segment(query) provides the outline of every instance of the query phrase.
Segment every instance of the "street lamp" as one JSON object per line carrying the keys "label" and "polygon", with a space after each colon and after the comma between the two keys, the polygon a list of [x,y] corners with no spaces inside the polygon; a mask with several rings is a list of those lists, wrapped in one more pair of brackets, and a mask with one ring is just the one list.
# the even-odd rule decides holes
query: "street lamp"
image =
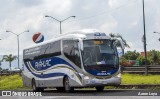
{"label": "street lamp", "polygon": [[148,71],[147,60],[147,55],[146,42],[146,34],[145,21],[145,13],[144,4],[144,0],[142,0],[143,10],[143,33],[144,31],[143,39],[144,43],[143,41],[144,45],[144,49],[145,61],[145,75],[148,75]]}
{"label": "street lamp", "polygon": [[60,24],[60,34],[62,34],[61,23],[72,17],[75,18],[77,16],[70,16],[65,19],[61,20],[59,20],[51,16],[45,15],[45,17],[49,17],[59,22]]}
{"label": "street lamp", "polygon": [[152,32],[155,33],[160,34],[159,32]]}
{"label": "street lamp", "polygon": [[[152,32],[155,33],[160,34],[159,32]],[[160,41],[160,37],[158,40]]]}
{"label": "street lamp", "polygon": [[6,32],[9,32],[17,36],[18,49],[18,70],[19,68],[19,36],[24,33],[27,32],[29,32],[29,30],[27,30],[23,32],[22,32],[19,34],[17,34],[11,31],[6,30]]}

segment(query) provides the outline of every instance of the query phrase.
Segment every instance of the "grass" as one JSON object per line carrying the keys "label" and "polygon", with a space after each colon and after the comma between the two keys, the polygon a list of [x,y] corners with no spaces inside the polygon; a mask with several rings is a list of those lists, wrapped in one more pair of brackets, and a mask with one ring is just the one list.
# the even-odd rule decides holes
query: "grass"
{"label": "grass", "polygon": [[[122,84],[160,84],[160,75],[150,75],[146,76],[137,74],[123,74],[122,77]],[[13,90],[24,89],[28,89],[27,87],[23,87],[22,78],[22,77],[17,74],[16,75],[2,76],[0,76],[0,90],[9,90],[7,89]],[[107,90],[109,87],[109,89],[113,89],[115,87],[113,86],[107,86]]]}
{"label": "grass", "polygon": [[8,76],[0,76],[0,89],[7,89],[5,90],[10,89],[21,89],[23,85],[22,84],[22,77],[18,75],[10,75]]}
{"label": "grass", "polygon": [[122,77],[122,84],[160,84],[160,78],[159,80],[160,76],[160,75],[153,75],[149,74],[148,76],[137,74],[123,74]]}

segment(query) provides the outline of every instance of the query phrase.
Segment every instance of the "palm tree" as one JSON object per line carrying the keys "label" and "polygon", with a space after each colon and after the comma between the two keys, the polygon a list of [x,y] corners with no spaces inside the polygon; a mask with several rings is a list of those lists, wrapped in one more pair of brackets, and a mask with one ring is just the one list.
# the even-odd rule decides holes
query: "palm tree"
{"label": "palm tree", "polygon": [[12,61],[14,61],[17,57],[18,56],[14,56],[11,54],[7,55],[4,55],[2,60],[6,60],[4,61],[9,62],[9,67],[11,70],[11,65]]}
{"label": "palm tree", "polygon": [[[118,39],[119,37],[121,39],[125,47],[131,48],[130,47],[127,43],[125,39],[119,34],[115,35],[117,34],[110,33],[109,36],[113,39],[115,40],[116,44],[117,47],[121,47],[121,45]],[[122,53],[124,54],[124,49],[122,49]]]}

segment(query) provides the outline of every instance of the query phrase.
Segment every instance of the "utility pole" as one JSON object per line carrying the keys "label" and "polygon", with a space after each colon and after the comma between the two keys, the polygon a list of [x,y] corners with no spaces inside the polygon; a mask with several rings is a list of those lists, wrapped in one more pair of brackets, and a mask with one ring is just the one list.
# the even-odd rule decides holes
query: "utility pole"
{"label": "utility pole", "polygon": [[19,34],[15,33],[11,31],[6,30],[6,32],[9,32],[17,36],[17,40],[18,50],[18,69],[20,69],[19,60],[19,36],[24,33],[27,32],[29,32],[29,30],[27,30]]}
{"label": "utility pole", "polygon": [[145,17],[144,4],[144,0],[142,0],[143,8],[143,25],[144,29],[143,27],[144,31],[143,39],[144,41],[144,47],[145,61],[145,75],[148,75],[148,71],[147,60],[147,55],[146,42],[146,35],[145,22]]}

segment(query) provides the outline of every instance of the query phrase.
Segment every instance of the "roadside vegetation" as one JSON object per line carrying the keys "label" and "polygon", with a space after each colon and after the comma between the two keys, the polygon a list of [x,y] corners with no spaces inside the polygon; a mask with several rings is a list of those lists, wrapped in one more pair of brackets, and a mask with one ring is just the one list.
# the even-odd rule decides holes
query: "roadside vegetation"
{"label": "roadside vegetation", "polygon": [[[128,51],[123,55],[122,56],[120,59],[120,64],[123,66],[133,66],[135,63],[136,60],[138,63],[138,65],[142,66],[140,65],[145,65],[145,60],[144,53],[140,53],[135,51],[137,50],[133,51]],[[151,50],[147,52],[147,65],[160,65],[160,51],[155,50]]]}
{"label": "roadside vegetation", "polygon": [[0,62],[5,61],[9,63],[9,69],[11,70],[12,63],[16,58],[17,60],[17,56],[15,56],[11,54],[7,55],[4,55],[2,60]]}
{"label": "roadside vegetation", "polygon": [[[150,75],[146,76],[137,74],[123,74],[122,77],[122,84],[160,84],[160,75]],[[0,90],[8,90],[8,89],[13,90],[24,89],[22,90],[26,89],[30,89],[26,87],[23,87],[22,81],[22,77],[20,75],[16,74],[17,75],[2,76],[0,76]],[[105,88],[109,89],[113,89],[115,87],[113,86],[108,86]]]}
{"label": "roadside vegetation", "polygon": [[2,90],[13,89],[19,89],[23,88],[22,85],[22,77],[16,74],[16,75],[2,76],[0,76],[0,90],[1,90],[4,89]]}

